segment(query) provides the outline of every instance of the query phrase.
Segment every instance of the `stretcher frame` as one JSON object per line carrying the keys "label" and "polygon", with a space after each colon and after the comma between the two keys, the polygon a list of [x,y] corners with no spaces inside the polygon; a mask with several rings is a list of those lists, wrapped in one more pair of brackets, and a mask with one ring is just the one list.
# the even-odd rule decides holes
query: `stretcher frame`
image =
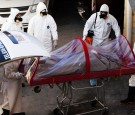
{"label": "stretcher frame", "polygon": [[[73,106],[78,108],[79,105],[84,105],[88,103],[90,104],[88,105],[92,105],[88,107],[90,108],[84,111],[82,111],[78,113],[74,113],[74,114],[72,113],[74,115],[84,115],[97,112],[101,111],[102,115],[108,115],[108,107],[106,105],[104,89],[104,83],[102,80],[101,84],[93,87],[88,86],[86,87],[74,87],[72,86],[72,82],[66,82],[62,84],[63,85],[57,84],[57,85],[61,91],[62,92],[61,94],[57,96],[57,106],[54,110],[54,112],[53,110],[54,115],[70,115],[71,113],[69,113],[70,107]],[[73,102],[73,90],[78,90],[83,91],[87,89],[88,90],[94,89],[96,90],[96,94],[95,98],[91,99],[92,100],[85,100],[78,102]],[[96,108],[97,102],[100,106],[101,107]],[[102,94],[100,96],[99,94],[99,90],[98,90],[99,88]],[[65,101],[68,100],[68,101],[65,105],[64,101]],[[98,97],[102,96],[101,97],[101,98]]]}
{"label": "stretcher frame", "polygon": [[[68,113],[69,106],[71,106],[72,96],[72,90],[76,89],[72,87],[71,82],[73,81],[77,81],[87,79],[104,78],[104,77],[115,76],[120,77],[118,76],[134,74],[135,72],[135,66],[133,67],[127,68],[129,67],[122,67],[117,69],[109,70],[99,71],[95,73],[90,71],[90,58],[88,53],[88,49],[86,43],[81,39],[83,38],[77,37],[77,39],[81,41],[84,53],[85,53],[86,65],[86,72],[82,73],[78,73],[66,75],[52,76],[51,77],[37,78],[34,77],[37,71],[37,68],[39,64],[39,57],[35,59],[31,67],[28,71],[26,75],[26,78],[30,86],[34,86],[46,84],[56,84],[62,92],[63,92],[61,96],[64,95],[60,102],[59,99],[60,96],[57,96],[58,110],[57,108],[53,111],[57,113],[56,115],[67,115]],[[103,108],[95,111],[106,110],[104,111],[108,110],[108,107],[106,107],[106,104],[99,101],[98,98],[93,99],[100,103]],[[64,107],[63,102],[65,99],[69,99],[69,104],[67,105],[67,109],[65,113],[64,114],[63,109]],[[129,45],[135,60],[135,56],[133,51],[128,40],[124,37]],[[102,87],[104,86],[95,86],[97,87],[93,87],[93,88]],[[59,84],[63,83],[62,88]],[[84,113],[80,114],[78,115],[84,115]],[[84,89],[88,89],[86,88],[81,88]],[[89,111],[92,112],[96,112],[94,111]],[[30,72],[30,76],[29,74]],[[91,88],[90,86],[89,88]],[[104,101],[105,103],[105,100]]]}

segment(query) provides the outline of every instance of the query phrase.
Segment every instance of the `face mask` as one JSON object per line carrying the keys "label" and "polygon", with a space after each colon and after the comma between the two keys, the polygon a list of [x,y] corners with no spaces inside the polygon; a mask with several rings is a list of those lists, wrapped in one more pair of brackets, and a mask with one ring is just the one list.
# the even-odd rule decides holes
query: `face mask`
{"label": "face mask", "polygon": [[23,19],[22,19],[20,14],[18,14],[18,16],[17,14],[14,20],[14,21],[18,23],[21,22],[22,22]]}
{"label": "face mask", "polygon": [[100,18],[104,18],[103,19],[107,18],[107,16],[108,12],[101,11],[100,14]]}
{"label": "face mask", "polygon": [[46,9],[45,9],[41,11],[40,14],[42,16],[48,15],[47,14]]}

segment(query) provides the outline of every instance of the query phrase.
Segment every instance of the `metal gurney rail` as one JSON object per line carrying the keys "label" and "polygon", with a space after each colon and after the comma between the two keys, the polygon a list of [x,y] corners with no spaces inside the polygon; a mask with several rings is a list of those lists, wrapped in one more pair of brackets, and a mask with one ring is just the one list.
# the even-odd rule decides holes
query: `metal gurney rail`
{"label": "metal gurney rail", "polygon": [[[62,93],[58,96],[57,97],[57,104],[58,104],[56,109],[54,109],[54,115],[72,115],[70,114],[75,115],[89,115],[91,113],[99,112],[99,110],[101,114],[102,112],[102,115],[107,115],[108,113],[108,107],[106,105],[104,91],[104,83],[102,82],[101,81],[100,85],[93,87],[74,87],[72,84],[72,82],[66,82],[68,83],[58,84],[57,85],[61,91]],[[92,90],[92,89],[96,89],[96,94],[95,98],[91,99],[89,99],[81,101],[74,102],[73,97],[73,91]],[[99,93],[99,89],[100,91],[102,93]]]}

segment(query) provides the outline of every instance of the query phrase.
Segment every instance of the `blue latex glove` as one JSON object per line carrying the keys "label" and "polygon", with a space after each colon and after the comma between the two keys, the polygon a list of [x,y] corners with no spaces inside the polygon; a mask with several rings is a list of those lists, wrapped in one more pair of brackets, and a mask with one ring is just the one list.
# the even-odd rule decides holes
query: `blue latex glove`
{"label": "blue latex glove", "polygon": [[97,80],[96,79],[92,79],[91,81],[90,79],[90,85],[92,86],[96,86],[97,84]]}

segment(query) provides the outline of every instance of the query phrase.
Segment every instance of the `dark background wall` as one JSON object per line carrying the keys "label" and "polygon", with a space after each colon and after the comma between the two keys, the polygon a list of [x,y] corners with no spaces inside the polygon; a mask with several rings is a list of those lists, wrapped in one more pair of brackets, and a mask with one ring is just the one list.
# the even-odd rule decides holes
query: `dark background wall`
{"label": "dark background wall", "polygon": [[[52,15],[53,15],[57,22],[59,22],[59,19],[63,17],[68,17],[68,18],[70,22],[71,21],[69,17],[74,17],[79,16],[78,11],[77,9],[78,5],[79,2],[83,2],[84,4],[82,6],[86,11],[85,15],[84,13],[86,19],[92,14],[91,9],[91,1],[93,0],[51,0],[51,4],[49,8],[51,10],[49,10]],[[124,0],[97,0],[97,4],[96,11],[100,11],[99,10],[102,4],[107,4],[109,6],[110,14],[111,14],[117,19],[121,29],[122,34],[123,33],[123,29],[124,15]]]}

